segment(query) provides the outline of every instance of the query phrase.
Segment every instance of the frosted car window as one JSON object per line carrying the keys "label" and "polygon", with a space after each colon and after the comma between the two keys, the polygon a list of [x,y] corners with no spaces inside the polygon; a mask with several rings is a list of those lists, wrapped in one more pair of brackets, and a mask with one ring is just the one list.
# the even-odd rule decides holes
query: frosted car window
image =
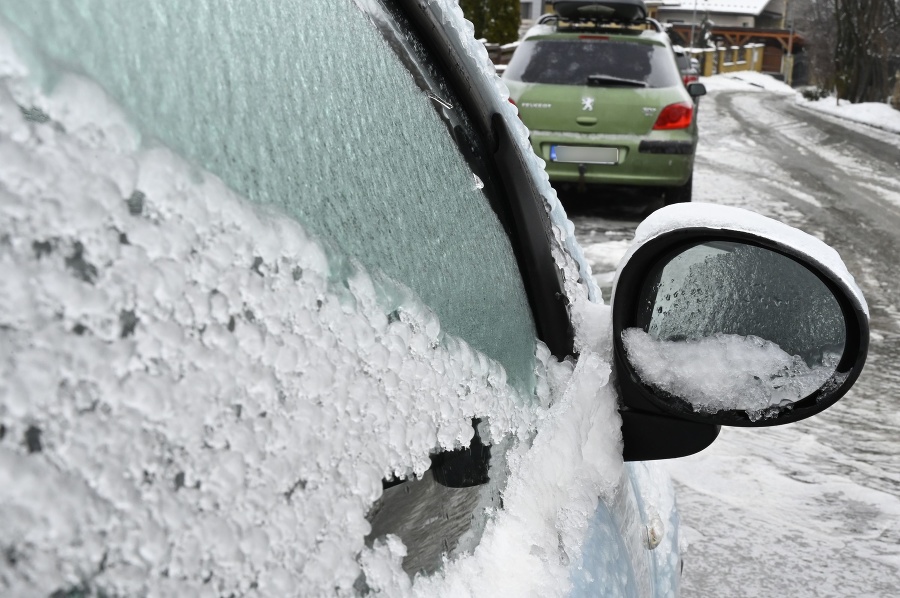
{"label": "frosted car window", "polygon": [[410,287],[438,314],[444,328],[503,364],[515,385],[531,389],[535,330],[515,259],[503,228],[427,96],[421,92],[369,20],[350,2],[290,2],[154,0],[124,4],[110,0],[58,2],[1,0],[0,13],[47,55],[38,63],[59,65],[56,72],[43,72],[43,84],[50,89],[61,71],[72,70],[96,80],[129,112],[148,144],[159,141],[223,179],[227,184],[252,201],[280,206],[331,245],[338,284],[356,260],[376,276],[380,272]]}

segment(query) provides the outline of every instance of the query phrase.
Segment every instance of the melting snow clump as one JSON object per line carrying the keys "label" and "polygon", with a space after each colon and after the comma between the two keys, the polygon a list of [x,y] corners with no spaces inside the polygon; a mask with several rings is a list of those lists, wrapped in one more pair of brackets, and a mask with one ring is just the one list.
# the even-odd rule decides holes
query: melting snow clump
{"label": "melting snow clump", "polygon": [[834,374],[841,355],[832,353],[826,354],[821,365],[809,366],[798,356],[789,355],[776,344],[755,336],[744,336],[722,333],[696,340],[672,341],[656,339],[639,328],[623,330],[622,336],[628,359],[644,382],[689,402],[697,412],[715,413],[721,410],[745,410],[755,422],[770,407],[788,405],[804,398],[822,386]]}

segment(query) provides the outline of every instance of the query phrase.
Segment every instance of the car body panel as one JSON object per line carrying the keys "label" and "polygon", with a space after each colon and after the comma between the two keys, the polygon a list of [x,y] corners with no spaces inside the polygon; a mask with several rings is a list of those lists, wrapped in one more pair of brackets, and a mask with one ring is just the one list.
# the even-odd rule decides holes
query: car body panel
{"label": "car body panel", "polygon": [[[683,185],[691,175],[694,159],[694,153],[685,154],[650,153],[640,151],[641,144],[650,141],[683,143],[687,152],[696,147],[690,137],[682,134],[674,135],[662,132],[644,136],[622,135],[560,134],[554,131],[533,130],[531,136],[532,147],[546,162],[546,169],[551,181],[568,182],[577,182],[583,178],[586,183],[655,186]],[[612,147],[620,151],[618,164],[585,164],[582,172],[577,163],[556,162],[551,159],[551,148],[555,145],[570,145],[594,147]]]}
{"label": "car body panel", "polygon": [[[676,88],[659,89],[649,88],[641,89],[609,87],[582,87],[566,85],[514,84],[510,85],[511,94],[520,110],[520,115],[532,130],[620,135],[646,135],[651,131],[661,110],[666,105],[690,101],[690,97]],[[593,118],[595,123],[585,122],[582,118]]]}

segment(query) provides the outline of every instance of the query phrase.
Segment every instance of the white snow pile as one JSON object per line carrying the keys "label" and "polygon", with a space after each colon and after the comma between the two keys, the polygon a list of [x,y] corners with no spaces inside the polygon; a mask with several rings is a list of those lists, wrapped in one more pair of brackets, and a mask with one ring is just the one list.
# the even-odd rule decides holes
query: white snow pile
{"label": "white snow pile", "polygon": [[869,102],[854,104],[847,101],[838,101],[834,96],[817,100],[807,100],[801,94],[797,94],[797,102],[800,106],[847,120],[863,124],[891,132],[900,134],[900,110],[893,109],[888,103]]}
{"label": "white snow pile", "polygon": [[764,416],[771,407],[788,405],[804,398],[825,384],[836,369],[841,355],[827,354],[820,365],[809,367],[801,357],[790,355],[774,343],[755,336],[720,334],[695,340],[671,341],[657,339],[637,327],[622,332],[624,346],[629,360],[643,382],[686,400],[698,412],[715,413],[721,410],[744,410],[753,422]]}
{"label": "white snow pile", "polygon": [[[343,284],[332,284],[325,251],[296,221],[243,200],[217,179],[164,148],[145,148],[121,111],[90,81],[69,75],[47,97],[38,92],[0,27],[0,519],[0,588],[5,595],[46,595],[88,587],[114,595],[181,596],[301,596],[350,594],[362,570],[370,588],[393,596],[566,595],[570,562],[576,563],[600,498],[611,501],[625,482],[616,399],[610,385],[608,308],[576,301],[582,351],[577,365],[556,362],[540,344],[536,358],[537,396],[521,396],[508,384],[502,367],[441,330],[440,321],[410,292],[396,287],[387,292],[359,267]],[[399,566],[405,549],[395,536],[366,549],[367,511],[382,492],[382,477],[421,475],[433,450],[469,444],[472,416],[489,418],[491,439],[536,437],[533,446],[514,441],[504,510],[494,513],[474,554],[462,555],[433,577],[410,580]],[[567,267],[587,276],[583,283],[594,290],[587,266],[557,249]],[[674,509],[668,486],[655,499],[664,518]],[[382,297],[400,294],[407,298],[389,318]],[[554,205],[555,223],[566,218]],[[575,242],[559,230],[560,243]]]}
{"label": "white snow pile", "polygon": [[753,71],[738,71],[736,72],[720,74],[709,77],[701,77],[700,82],[704,84],[708,91],[729,91],[733,90],[746,91],[767,91],[784,95],[792,95],[797,92],[790,86],[768,75]]}
{"label": "white snow pile", "polygon": [[833,96],[817,100],[808,100],[795,89],[769,75],[751,71],[742,71],[706,77],[701,77],[700,81],[705,85],[708,91],[766,91],[782,95],[795,95],[796,103],[801,107],[894,133],[900,133],[900,111],[893,108],[887,103],[875,102],[868,102],[853,104],[847,101],[839,101]]}

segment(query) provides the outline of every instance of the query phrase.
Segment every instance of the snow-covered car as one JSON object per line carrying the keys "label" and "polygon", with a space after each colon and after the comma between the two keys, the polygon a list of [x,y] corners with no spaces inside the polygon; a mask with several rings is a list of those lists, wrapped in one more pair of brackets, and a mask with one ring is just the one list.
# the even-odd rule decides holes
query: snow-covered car
{"label": "snow-covered car", "polygon": [[837,254],[813,237],[746,211],[699,204],[664,208],[645,220],[618,272],[612,305],[605,306],[560,205],[501,82],[454,0],[291,2],[149,0],[135,3],[0,0],[0,547],[0,594],[7,596],[324,596],[366,594],[437,596],[676,596],[681,566],[677,513],[671,482],[651,460],[691,454],[712,443],[721,425],[771,426],[813,415],[843,396],[862,370],[868,338],[866,303]]}

